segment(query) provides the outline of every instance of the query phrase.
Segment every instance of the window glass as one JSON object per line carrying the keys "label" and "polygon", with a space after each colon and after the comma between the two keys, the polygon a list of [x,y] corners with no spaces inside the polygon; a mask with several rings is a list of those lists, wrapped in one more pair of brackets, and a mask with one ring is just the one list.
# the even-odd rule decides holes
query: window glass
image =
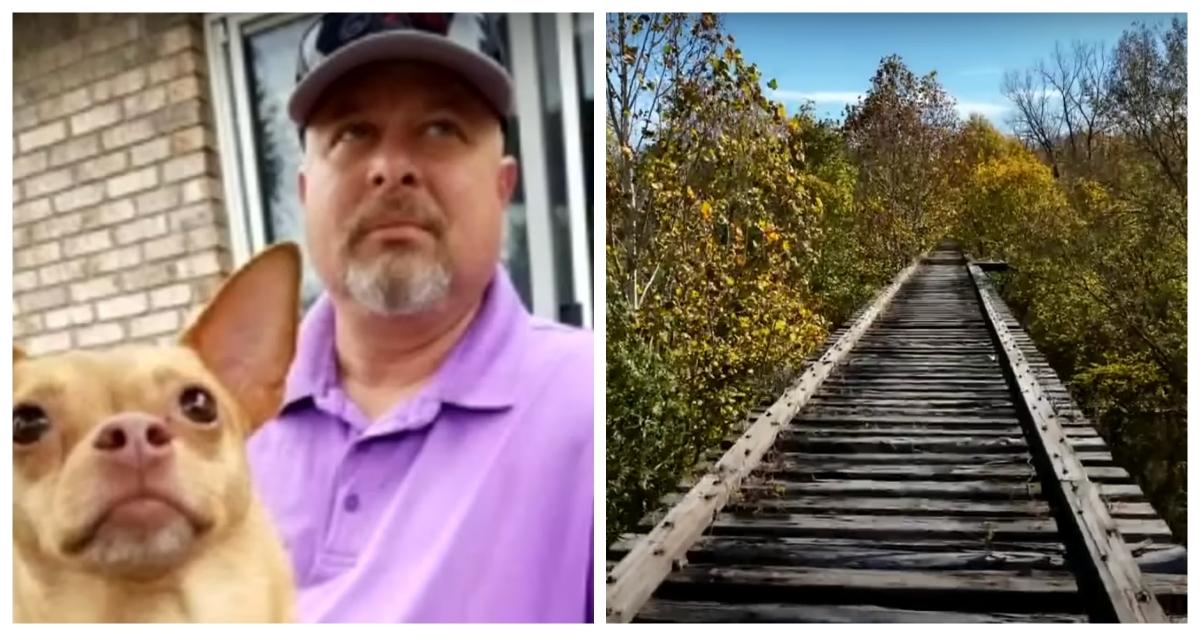
{"label": "window glass", "polygon": [[[249,98],[253,109],[257,170],[268,243],[292,239],[304,248],[303,210],[298,197],[297,182],[301,153],[298,134],[286,111],[287,98],[294,83],[296,52],[301,35],[312,18],[301,18],[282,25],[248,34],[245,38]],[[306,260],[303,277],[302,302],[306,309],[321,291],[321,283]]]}

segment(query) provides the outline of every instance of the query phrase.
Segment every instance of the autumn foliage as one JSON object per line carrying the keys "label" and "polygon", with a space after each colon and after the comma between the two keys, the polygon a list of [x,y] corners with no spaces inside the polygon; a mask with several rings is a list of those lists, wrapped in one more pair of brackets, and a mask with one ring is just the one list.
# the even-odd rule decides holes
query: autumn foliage
{"label": "autumn foliage", "polygon": [[[996,277],[1007,299],[1081,405],[1181,539],[1186,521],[1186,72],[1186,27],[1178,22],[1165,33],[1133,26],[1110,54],[1080,60],[1066,112],[1073,120],[1014,120],[1019,137],[1006,136],[981,117],[961,121],[934,73],[918,77],[896,55],[883,59],[862,100],[848,107],[843,122],[817,120],[807,108],[791,114],[763,93],[764,76],[739,51],[714,14],[609,15],[607,39],[607,516],[609,537],[632,526],[689,475],[702,453],[719,445],[752,406],[776,396],[835,325],[840,325],[903,265],[944,237],[956,238],[974,256],[1008,260],[1013,270]],[[1010,76],[1013,100],[1028,96]],[[1017,104],[1018,115],[1047,111]]]}
{"label": "autumn foliage", "polygon": [[[1055,51],[1051,66],[1062,95],[1056,114],[1019,109],[1015,125],[1025,143],[1001,135],[981,120],[972,120],[961,140],[971,168],[961,185],[955,233],[977,255],[1007,259],[1014,269],[1003,278],[1005,296],[1083,410],[1106,439],[1117,462],[1128,469],[1179,539],[1186,539],[1186,25],[1177,20],[1164,30],[1132,25],[1111,51],[1077,46],[1071,54]],[[1051,129],[1047,135],[1034,137],[1028,129]]]}

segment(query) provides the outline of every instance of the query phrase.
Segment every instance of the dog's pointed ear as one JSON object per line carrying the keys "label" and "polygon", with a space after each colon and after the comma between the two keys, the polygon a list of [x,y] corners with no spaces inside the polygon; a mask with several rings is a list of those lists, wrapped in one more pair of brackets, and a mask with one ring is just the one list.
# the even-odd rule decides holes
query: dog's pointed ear
{"label": "dog's pointed ear", "polygon": [[294,243],[282,243],[264,250],[229,278],[181,337],[181,343],[196,352],[207,367],[235,397],[248,421],[248,434],[276,414],[282,401],[287,373],[294,354],[299,318],[301,263],[299,248]]}

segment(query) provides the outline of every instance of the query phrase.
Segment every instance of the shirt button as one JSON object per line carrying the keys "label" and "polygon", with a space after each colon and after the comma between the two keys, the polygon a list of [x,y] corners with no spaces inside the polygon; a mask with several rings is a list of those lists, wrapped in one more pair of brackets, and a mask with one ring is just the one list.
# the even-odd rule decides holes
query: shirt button
{"label": "shirt button", "polygon": [[358,510],[360,503],[359,498],[357,494],[351,493],[344,500],[343,505],[345,510],[352,513]]}

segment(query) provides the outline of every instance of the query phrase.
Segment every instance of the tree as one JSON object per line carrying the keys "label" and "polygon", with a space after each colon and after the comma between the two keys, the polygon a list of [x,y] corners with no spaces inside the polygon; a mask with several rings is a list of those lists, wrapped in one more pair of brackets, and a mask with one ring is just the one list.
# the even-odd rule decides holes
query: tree
{"label": "tree", "polygon": [[[706,70],[708,60],[723,40],[716,14],[693,16],[682,14],[636,14],[614,13],[607,17],[606,78],[606,125],[612,134],[607,170],[614,185],[608,186],[609,213],[621,208],[617,221],[610,220],[607,235],[610,245],[625,248],[626,255],[619,256],[614,262],[637,261],[651,240],[656,226],[651,215],[643,211],[646,191],[638,187],[635,173],[644,144],[659,132],[671,132],[657,127],[663,124],[662,107],[673,98],[675,89],[687,84]],[[625,277],[622,288],[635,309],[650,278],[639,275],[636,265],[627,273],[618,268],[618,276]]]}
{"label": "tree", "polygon": [[1116,121],[1123,133],[1134,139],[1138,147],[1154,159],[1166,180],[1173,186],[1180,198],[1186,198],[1187,154],[1187,53],[1186,24],[1175,17],[1170,28],[1160,34],[1144,25],[1139,25],[1123,34],[1117,45],[1109,78],[1111,85],[1109,97]]}
{"label": "tree", "polygon": [[[777,393],[793,374],[793,369],[827,332],[825,321],[814,311],[806,283],[821,210],[798,146],[799,123],[763,95],[763,76],[724,35],[708,41],[723,41],[689,74],[669,76],[650,114],[638,114],[637,145],[610,150],[609,190],[608,259],[608,514],[610,533],[631,526],[695,464],[701,452],[717,444],[756,402]],[[645,61],[626,48],[620,62],[635,67],[674,66],[674,44],[652,48],[653,60]],[[699,17],[694,32],[707,34],[716,24]],[[638,72],[610,66],[609,76],[638,76]],[[622,143],[621,116],[613,121],[613,141]],[[635,97],[633,109],[648,111]],[[623,97],[614,93],[609,100],[619,105]],[[619,92],[619,77],[610,87]]]}
{"label": "tree", "polygon": [[1111,57],[1101,44],[1074,42],[1069,52],[1057,44],[1048,62],[1040,60],[1033,69],[1006,72],[1001,91],[1014,103],[1015,113],[1012,122],[1015,132],[1030,145],[1039,148],[1050,163],[1056,178],[1069,172],[1086,175],[1096,166],[1109,123],[1107,93]]}
{"label": "tree", "polygon": [[875,214],[874,232],[893,264],[901,264],[934,242],[949,208],[946,202],[946,165],[958,119],[953,101],[938,83],[934,71],[919,78],[907,68],[898,55],[883,58],[864,99],[846,108],[845,132],[848,146],[859,171],[857,200],[865,209]]}
{"label": "tree", "polygon": [[[1055,170],[1054,177],[1028,153],[1003,147],[982,124],[969,123],[960,138],[960,222],[955,232],[979,254],[1005,258],[1013,270],[1003,279],[1004,297],[1112,449],[1114,459],[1132,474],[1180,539],[1186,536],[1187,333],[1186,326],[1186,25],[1176,19],[1165,32],[1137,25],[1124,33],[1110,55],[1101,49],[1076,47],[1068,58],[1057,47],[1052,61],[1020,75],[1009,73],[1004,84],[1018,108],[1017,129]],[[1045,97],[1051,90],[1061,90],[1061,101]]]}

